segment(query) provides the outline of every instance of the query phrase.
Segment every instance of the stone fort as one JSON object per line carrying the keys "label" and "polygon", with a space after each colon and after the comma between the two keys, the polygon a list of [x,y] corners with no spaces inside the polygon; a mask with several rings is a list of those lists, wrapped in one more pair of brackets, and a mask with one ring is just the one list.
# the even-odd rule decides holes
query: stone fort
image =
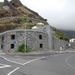
{"label": "stone fort", "polygon": [[0,33],[0,49],[4,51],[5,52],[15,52],[19,46],[20,45],[24,43],[26,45],[33,50],[50,50],[52,46],[51,47],[52,43],[51,45],[52,40],[51,37],[52,39],[51,35],[50,26],[49,25],[45,25],[42,23],[37,23],[39,24],[33,27],[31,28],[33,29],[24,29],[10,30],[6,31],[2,33]]}

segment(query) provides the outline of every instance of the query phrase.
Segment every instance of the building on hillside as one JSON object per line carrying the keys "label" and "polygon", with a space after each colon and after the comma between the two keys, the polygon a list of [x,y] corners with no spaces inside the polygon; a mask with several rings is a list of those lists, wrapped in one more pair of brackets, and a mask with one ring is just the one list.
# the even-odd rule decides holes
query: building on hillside
{"label": "building on hillside", "polygon": [[15,52],[21,44],[25,44],[26,45],[33,50],[48,50],[52,49],[52,39],[51,35],[50,26],[48,25],[44,25],[41,23],[37,23],[39,24],[33,27],[31,28],[33,29],[23,29],[11,30],[5,31],[7,32],[0,33],[0,49],[4,51],[5,52]]}
{"label": "building on hillside", "polygon": [[73,38],[69,40],[69,47],[75,49],[75,38]]}

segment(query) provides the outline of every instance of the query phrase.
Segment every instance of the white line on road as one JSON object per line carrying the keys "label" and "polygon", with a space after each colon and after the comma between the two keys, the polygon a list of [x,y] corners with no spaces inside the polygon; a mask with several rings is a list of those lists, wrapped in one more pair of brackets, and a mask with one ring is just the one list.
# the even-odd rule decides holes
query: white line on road
{"label": "white line on road", "polygon": [[23,63],[21,63],[14,61],[8,59],[2,56],[3,59],[10,62],[21,65],[23,65]]}
{"label": "white line on road", "polygon": [[65,62],[68,63],[66,64],[72,68],[75,68],[75,66],[72,66],[70,62],[69,64],[69,59],[71,59],[71,57],[75,56],[75,55],[73,55],[69,56],[66,60],[65,58]]}
{"label": "white line on road", "polygon": [[11,67],[11,65],[1,64],[0,65],[1,65],[0,68],[4,68]]}
{"label": "white line on road", "polygon": [[34,59],[27,62],[22,65],[25,65],[35,61],[45,58],[47,57],[42,57],[40,58]]}
{"label": "white line on road", "polygon": [[[45,58],[47,57],[42,57],[40,58],[31,60],[23,64],[24,67],[25,65],[30,63],[41,59]],[[12,74],[19,69],[21,68],[19,67],[16,68],[7,74],[7,75],[11,75]]]}
{"label": "white line on road", "polygon": [[16,68],[12,71],[7,74],[8,75],[10,75],[19,69],[21,67],[18,67]]}
{"label": "white line on road", "polygon": [[47,57],[43,57],[31,60],[23,64],[24,63],[21,63],[14,61],[8,59],[2,56],[3,59],[10,62],[15,63],[20,65],[24,65],[32,62],[38,60],[45,58]]}

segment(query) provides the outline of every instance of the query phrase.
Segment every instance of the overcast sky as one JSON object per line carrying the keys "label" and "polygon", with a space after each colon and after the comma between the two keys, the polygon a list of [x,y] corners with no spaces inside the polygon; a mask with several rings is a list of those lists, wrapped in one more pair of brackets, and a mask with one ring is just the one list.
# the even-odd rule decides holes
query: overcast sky
{"label": "overcast sky", "polygon": [[[67,29],[75,30],[75,0],[21,0],[22,3],[27,6],[33,10],[37,12],[42,16],[47,19],[48,19],[49,24],[58,28]],[[0,0],[1,1],[2,1],[4,0]]]}

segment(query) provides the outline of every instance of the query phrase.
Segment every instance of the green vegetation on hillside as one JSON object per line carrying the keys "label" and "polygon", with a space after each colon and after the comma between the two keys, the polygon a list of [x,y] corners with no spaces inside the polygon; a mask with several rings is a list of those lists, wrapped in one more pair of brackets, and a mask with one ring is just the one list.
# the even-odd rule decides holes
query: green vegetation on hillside
{"label": "green vegetation on hillside", "polygon": [[18,29],[30,29],[38,23],[38,20],[36,23],[36,21],[31,19],[27,17],[22,17],[24,16],[20,17],[13,17],[7,18],[7,17],[1,20],[0,21],[0,32],[7,31],[5,30]]}
{"label": "green vegetation on hillside", "polygon": [[0,2],[0,8],[4,7],[3,6],[3,2]]}
{"label": "green vegetation on hillside", "polygon": [[69,37],[66,36],[65,33],[55,28],[53,28],[54,33],[55,31],[55,36],[59,38],[61,40],[69,41]]}
{"label": "green vegetation on hillside", "polygon": [[[19,1],[21,0],[13,0],[9,1],[7,0],[3,0],[6,2],[0,2],[0,8],[1,6],[0,13],[0,32],[3,32],[8,30],[19,29],[30,29],[38,23],[41,22],[45,24],[46,26],[48,24],[46,19],[43,18],[37,13],[25,6]],[[5,6],[9,6],[5,8],[2,7]]]}

